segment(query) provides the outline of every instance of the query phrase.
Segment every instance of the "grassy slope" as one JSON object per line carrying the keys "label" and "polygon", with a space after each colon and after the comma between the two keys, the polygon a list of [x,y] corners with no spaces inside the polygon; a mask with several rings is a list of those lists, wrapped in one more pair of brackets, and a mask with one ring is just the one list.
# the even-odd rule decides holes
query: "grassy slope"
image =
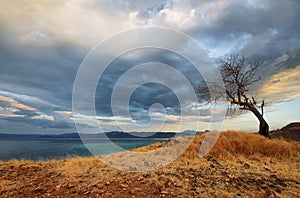
{"label": "grassy slope", "polygon": [[[214,147],[206,157],[198,158],[199,147],[205,135],[197,135],[190,146],[181,157],[166,167],[150,172],[135,173],[116,170],[106,165],[95,158],[82,158],[78,157],[62,160],[56,160],[35,162],[18,160],[14,160],[7,162],[0,162],[0,197],[108,197],[172,197],[176,196],[185,197],[300,197],[300,143],[290,142],[282,140],[270,140],[258,135],[232,132],[224,132]],[[135,150],[141,152],[152,150],[166,145],[166,143],[158,143]],[[111,156],[125,161],[124,154],[117,153]],[[175,149],[175,143],[170,149]]]}

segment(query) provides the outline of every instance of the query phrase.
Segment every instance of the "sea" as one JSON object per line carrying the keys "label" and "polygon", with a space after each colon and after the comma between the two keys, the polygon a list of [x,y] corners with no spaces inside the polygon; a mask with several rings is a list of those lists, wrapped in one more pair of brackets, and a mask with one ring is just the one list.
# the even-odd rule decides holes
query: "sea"
{"label": "sea", "polygon": [[[111,143],[101,139],[90,141],[85,141],[84,144],[80,138],[23,138],[25,139],[17,138],[0,138],[0,161],[8,161],[14,159],[35,160],[33,161],[43,160],[60,159],[77,156],[86,157],[95,155],[108,154],[120,151],[120,148],[125,150],[132,150],[132,149],[152,144],[158,142],[162,142],[167,138],[111,138],[112,142],[119,147],[119,148],[113,147]],[[89,151],[92,150],[93,154]]]}

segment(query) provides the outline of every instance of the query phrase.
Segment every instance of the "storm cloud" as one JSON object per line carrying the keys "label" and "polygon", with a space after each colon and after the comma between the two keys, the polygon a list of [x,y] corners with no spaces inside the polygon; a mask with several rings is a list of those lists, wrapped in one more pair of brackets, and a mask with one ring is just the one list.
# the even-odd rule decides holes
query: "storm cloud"
{"label": "storm cloud", "polygon": [[[84,1],[13,1],[0,2],[2,9],[0,17],[0,132],[19,132],[21,124],[26,125],[25,133],[36,132],[40,127],[46,132],[75,132],[73,120],[75,116],[72,112],[72,98],[73,84],[78,70],[86,55],[101,41],[119,32],[138,27],[158,26],[179,30],[197,40],[203,48],[217,64],[222,57],[238,53],[249,57],[250,62],[256,60],[261,61],[260,75],[264,77],[262,83],[254,87],[253,92],[257,92],[265,98],[271,98],[270,103],[277,103],[299,97],[299,89],[298,78],[290,73],[299,73],[300,57],[300,5],[297,0],[285,0],[264,1],[248,0],[244,1],[234,0],[199,1],[193,0],[182,1],[178,0],[126,1],[122,0]],[[149,48],[131,51],[124,54],[113,61],[107,68],[99,81],[95,95],[95,105],[98,117],[92,118],[87,115],[80,115],[83,124],[90,125],[92,129],[97,125],[95,121],[99,121],[106,130],[116,130],[120,128],[111,121],[113,114],[111,107],[111,95],[116,84],[123,74],[135,66],[150,62],[162,63],[171,66],[188,79],[195,89],[204,79],[191,63],[179,55],[166,50]],[[135,122],[146,123],[151,119],[155,123],[165,118],[167,124],[164,130],[172,130],[180,118],[182,107],[174,91],[165,86],[154,83],[146,83],[134,91],[128,103],[131,118],[125,114],[121,114],[118,121],[124,125],[129,125]],[[209,123],[207,107],[203,105],[200,120],[205,123]],[[195,116],[183,118],[187,124],[186,129],[196,120]],[[175,77],[165,74],[165,81],[177,83]],[[187,94],[184,85],[178,85],[178,93]],[[182,48],[196,54],[186,42]],[[165,107],[164,112],[159,108],[151,105],[159,103]],[[125,88],[131,86],[130,82],[121,85]],[[278,94],[285,88],[285,94]],[[120,105],[120,113],[124,107]],[[291,78],[282,77],[291,75]],[[293,85],[289,90],[288,85]],[[200,104],[202,99],[198,98]],[[146,75],[146,79],[151,77]]]}

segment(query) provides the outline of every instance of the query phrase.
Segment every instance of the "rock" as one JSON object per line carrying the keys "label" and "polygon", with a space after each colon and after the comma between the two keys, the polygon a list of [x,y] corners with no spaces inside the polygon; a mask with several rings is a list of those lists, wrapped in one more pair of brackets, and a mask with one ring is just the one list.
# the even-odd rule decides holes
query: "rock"
{"label": "rock", "polygon": [[166,195],[168,193],[165,191],[161,191],[161,195],[162,194]]}
{"label": "rock", "polygon": [[264,165],[264,170],[269,171],[271,170],[268,166]]}
{"label": "rock", "polygon": [[210,180],[206,179],[202,181],[206,184],[210,183]]}
{"label": "rock", "polygon": [[[146,178],[150,177],[150,174],[143,174],[142,177]],[[163,174],[163,172],[160,172],[160,174]]]}
{"label": "rock", "polygon": [[192,174],[188,176],[191,178],[193,178],[196,177]]}
{"label": "rock", "polygon": [[87,191],[83,193],[86,195],[91,193],[89,192],[91,191]]}
{"label": "rock", "polygon": [[92,191],[93,189],[93,185],[92,187],[91,185],[87,187],[88,192],[89,191]]}
{"label": "rock", "polygon": [[120,184],[120,187],[123,188],[128,188],[128,185],[126,184]]}
{"label": "rock", "polygon": [[45,190],[43,188],[39,186],[40,187],[35,188],[34,191],[39,192],[41,192]]}
{"label": "rock", "polygon": [[261,184],[260,187],[264,189],[268,188],[267,184]]}
{"label": "rock", "polygon": [[184,186],[180,183],[174,183],[174,186],[177,187],[181,187]]}
{"label": "rock", "polygon": [[144,180],[144,177],[143,176],[139,176],[137,180],[140,181]]}
{"label": "rock", "polygon": [[67,188],[73,188],[75,186],[73,184],[69,183],[67,184]]}
{"label": "rock", "polygon": [[58,192],[60,190],[62,185],[60,184],[58,186],[57,184],[55,188]]}

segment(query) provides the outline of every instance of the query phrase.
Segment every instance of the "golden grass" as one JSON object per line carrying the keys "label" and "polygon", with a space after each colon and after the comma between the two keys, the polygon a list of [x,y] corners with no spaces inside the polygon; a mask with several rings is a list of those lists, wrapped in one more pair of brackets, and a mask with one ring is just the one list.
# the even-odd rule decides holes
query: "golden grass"
{"label": "golden grass", "polygon": [[[299,159],[300,155],[300,144],[296,142],[289,142],[282,139],[268,139],[264,137],[257,134],[242,133],[240,132],[229,131],[225,132],[222,132],[218,140],[212,149],[209,153],[209,155],[216,157],[220,159],[231,159],[241,155],[247,157],[268,157],[278,159]],[[200,146],[204,138],[205,134],[195,136],[193,142],[183,155],[184,158],[192,159],[197,158]]]}

